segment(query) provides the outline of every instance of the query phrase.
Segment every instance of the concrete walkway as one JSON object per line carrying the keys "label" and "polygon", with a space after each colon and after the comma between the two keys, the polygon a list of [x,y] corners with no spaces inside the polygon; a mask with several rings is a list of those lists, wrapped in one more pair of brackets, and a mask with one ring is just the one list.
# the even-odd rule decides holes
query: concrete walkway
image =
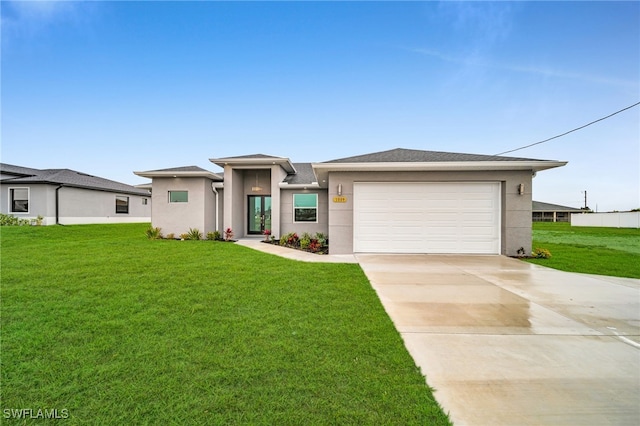
{"label": "concrete walkway", "polygon": [[294,260],[309,262],[345,263],[358,263],[354,255],[325,255],[315,254],[299,250],[289,248],[281,247],[277,245],[263,243],[262,237],[260,238],[246,238],[238,240],[236,244],[242,245],[257,250]]}
{"label": "concrete walkway", "polygon": [[501,256],[393,255],[321,256],[261,243],[257,240],[240,240],[238,244],[296,260],[331,262],[359,262],[404,341],[407,348],[435,393],[435,397],[456,425],[640,425],[640,280],[561,272]]}

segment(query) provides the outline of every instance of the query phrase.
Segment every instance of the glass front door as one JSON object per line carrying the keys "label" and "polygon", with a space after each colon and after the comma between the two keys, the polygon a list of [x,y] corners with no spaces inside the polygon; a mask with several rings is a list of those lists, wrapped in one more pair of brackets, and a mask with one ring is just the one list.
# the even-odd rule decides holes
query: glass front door
{"label": "glass front door", "polygon": [[271,196],[253,195],[248,195],[248,234],[262,234],[265,229],[271,229]]}

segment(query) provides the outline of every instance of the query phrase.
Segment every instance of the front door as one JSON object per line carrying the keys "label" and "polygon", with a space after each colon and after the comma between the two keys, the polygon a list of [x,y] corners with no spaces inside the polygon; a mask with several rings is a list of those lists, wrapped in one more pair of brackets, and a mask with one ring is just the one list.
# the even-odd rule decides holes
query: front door
{"label": "front door", "polygon": [[248,234],[262,234],[265,229],[271,229],[271,196],[255,195],[248,195]]}

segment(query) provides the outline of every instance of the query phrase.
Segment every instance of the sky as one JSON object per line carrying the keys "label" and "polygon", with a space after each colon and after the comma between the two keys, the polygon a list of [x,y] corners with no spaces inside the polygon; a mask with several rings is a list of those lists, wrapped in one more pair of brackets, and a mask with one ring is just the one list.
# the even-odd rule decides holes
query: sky
{"label": "sky", "polygon": [[[208,159],[260,153],[290,158],[294,162],[317,162],[399,148],[493,155],[556,136],[640,102],[640,2],[339,2],[140,2],[2,1],[1,6],[1,162],[33,168],[67,168],[133,185],[148,182],[132,172],[192,165],[220,172]],[[640,107],[635,107],[565,136],[505,156],[568,161],[564,167],[539,172],[533,181],[533,199],[575,207],[587,206],[598,211],[627,210],[640,207]]]}

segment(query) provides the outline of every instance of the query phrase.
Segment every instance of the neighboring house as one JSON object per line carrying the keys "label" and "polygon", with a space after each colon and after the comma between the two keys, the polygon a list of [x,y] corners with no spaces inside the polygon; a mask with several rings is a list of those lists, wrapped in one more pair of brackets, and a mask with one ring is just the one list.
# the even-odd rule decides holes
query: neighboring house
{"label": "neighboring house", "polygon": [[127,222],[151,222],[151,197],[149,191],[121,183],[67,169],[36,169],[0,163],[0,212],[26,219],[43,218],[43,224],[49,225],[58,224],[120,223]]}
{"label": "neighboring house", "polygon": [[152,223],[166,233],[181,234],[194,227],[205,233],[232,227],[236,239],[261,234],[266,228],[277,238],[290,232],[328,233],[332,254],[367,253],[463,253],[517,255],[519,250],[531,251],[531,177],[538,171],[563,166],[566,162],[521,158],[399,149],[317,163],[293,163],[287,158],[259,154],[209,160],[223,169],[223,173],[215,173],[193,166],[133,173],[152,179]]}
{"label": "neighboring house", "polygon": [[569,207],[548,203],[533,201],[532,204],[532,222],[571,222],[571,213],[583,213],[590,212],[590,210],[585,210],[578,208]]}

